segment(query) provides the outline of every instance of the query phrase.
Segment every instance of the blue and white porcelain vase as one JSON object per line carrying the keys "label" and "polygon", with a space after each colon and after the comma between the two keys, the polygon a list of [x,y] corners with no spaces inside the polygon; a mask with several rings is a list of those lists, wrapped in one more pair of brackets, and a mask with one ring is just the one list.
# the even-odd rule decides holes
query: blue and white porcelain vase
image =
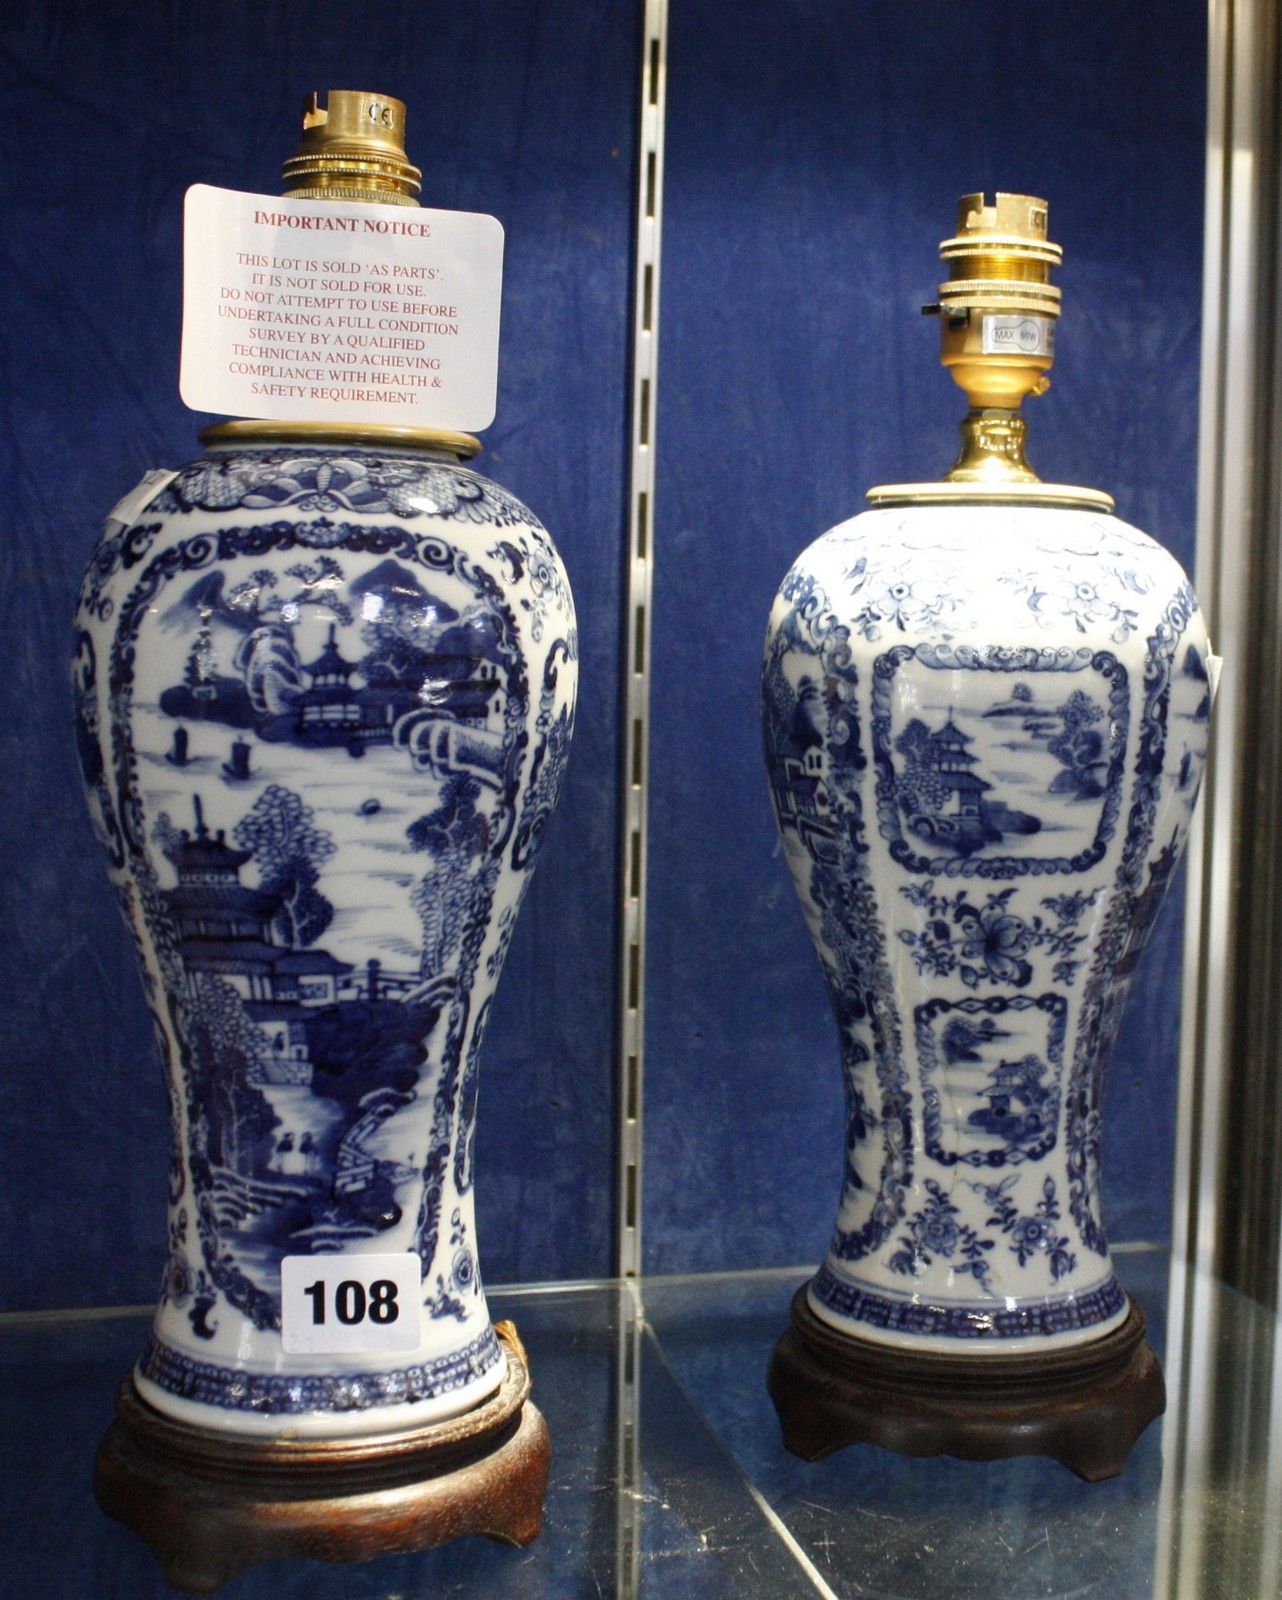
{"label": "blue and white porcelain vase", "polygon": [[[1212,666],[1199,607],[1178,563],[1151,538],[1112,515],[1106,495],[1036,482],[1022,459],[1019,402],[1048,368],[1058,292],[1038,283],[983,283],[981,248],[1050,261],[1043,202],[1001,195],[996,208],[966,196],[954,252],[970,256],[942,289],[945,360],[973,398],[962,458],[947,482],[873,490],[874,507],[817,539],[788,572],[771,614],[764,659],[766,760],[786,856],[828,981],[840,1033],[847,1101],[844,1182],[832,1245],[808,1292],[809,1310],[827,1327],[883,1349],[971,1356],[1060,1351],[1108,1336],[1128,1314],[1110,1259],[1098,1194],[1102,1082],[1131,978],[1183,846],[1207,746]],[[1015,353],[999,335],[1016,325]]]}
{"label": "blue and white porcelain vase", "polygon": [[[249,422],[213,429],[208,451],[106,530],[81,587],[74,668],[79,745],[92,814],[137,951],[167,1068],[175,1136],[169,1194],[169,1266],[153,1335],[135,1373],[142,1398],[168,1415],[218,1429],[330,1435],[416,1426],[468,1409],[498,1386],[505,1368],[479,1279],[473,1208],[472,1150],[480,1052],[487,1014],[528,876],[560,788],[573,721],[578,652],[571,594],[553,543],[532,512],[439,444],[358,443]],[[405,1251],[422,1261],[421,1339],[412,1355],[291,1356],[281,1348],[281,1258]]]}
{"label": "blue and white porcelain vase", "polygon": [[[81,586],[73,668],[80,754],[93,818],[137,952],[167,1071],[174,1135],[169,1195],[169,1263],[153,1333],[134,1373],[140,1397],[168,1418],[234,1434],[325,1439],[421,1428],[472,1409],[500,1387],[507,1365],[481,1290],[474,1217],[473,1145],[481,1040],[515,919],[563,777],[574,717],[578,645],[572,597],[559,556],[539,520],[510,494],[461,463],[481,447],[467,435],[321,423],[232,422],[206,430],[201,459],[144,485],[110,519]],[[365,139],[314,109],[296,166],[320,197],[402,199],[419,184],[397,143],[405,109],[398,100],[334,92],[348,122],[372,107],[396,122]],[[399,1323],[400,1346],[314,1354],[282,1339],[282,1260],[352,1263],[350,1282],[306,1285],[316,1321]],[[420,1264],[410,1305],[389,1279],[364,1284],[359,1259],[369,1254]]]}

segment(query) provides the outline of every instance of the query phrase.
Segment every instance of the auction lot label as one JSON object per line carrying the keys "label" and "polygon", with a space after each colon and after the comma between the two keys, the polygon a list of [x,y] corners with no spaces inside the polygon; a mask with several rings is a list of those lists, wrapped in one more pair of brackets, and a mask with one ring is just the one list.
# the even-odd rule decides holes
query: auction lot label
{"label": "auction lot label", "polygon": [[282,1312],[282,1348],[288,1353],[335,1353],[417,1349],[421,1341],[421,1260],[414,1252],[404,1252],[392,1254],[285,1256],[281,1264]]}

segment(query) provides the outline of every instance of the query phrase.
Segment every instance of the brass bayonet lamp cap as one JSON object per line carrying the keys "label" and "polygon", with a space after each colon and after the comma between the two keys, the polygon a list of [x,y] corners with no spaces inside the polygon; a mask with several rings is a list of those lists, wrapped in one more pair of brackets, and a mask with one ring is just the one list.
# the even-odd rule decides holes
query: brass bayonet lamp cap
{"label": "brass bayonet lamp cap", "polygon": [[421,186],[421,171],[409,162],[404,148],[406,105],[394,97],[361,91],[330,90],[323,106],[319,93],[311,92],[303,104],[303,137],[297,152],[282,165],[284,193],[298,198],[376,201],[416,207]]}
{"label": "brass bayonet lamp cap", "polygon": [[942,363],[967,396],[970,409],[961,424],[962,447],[956,462],[940,483],[878,486],[868,493],[874,504],[988,500],[992,502],[1035,501],[1112,510],[1113,499],[1099,491],[1068,485],[1043,485],[1024,457],[1026,423],[1020,409],[1026,396],[1045,393],[1054,359],[1054,334],[1061,307],[1061,290],[1050,282],[1051,269],[1062,264],[1062,248],[1048,239],[1048,202],[1035,196],[998,191],[991,202],[983,192],[962,196],[958,203],[956,233],[939,244],[949,277],[938,287],[938,302],[923,309],[940,317]]}

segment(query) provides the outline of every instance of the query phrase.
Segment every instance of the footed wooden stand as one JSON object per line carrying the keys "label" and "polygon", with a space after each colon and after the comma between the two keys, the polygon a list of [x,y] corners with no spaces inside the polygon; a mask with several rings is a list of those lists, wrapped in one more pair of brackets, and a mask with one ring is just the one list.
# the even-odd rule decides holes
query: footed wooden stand
{"label": "footed wooden stand", "polygon": [[551,1459],[545,1419],[528,1399],[531,1384],[525,1354],[512,1324],[497,1324],[509,1367],[497,1395],[463,1416],[411,1432],[322,1441],[237,1438],[173,1421],[143,1402],[129,1375],[117,1394],[117,1415],[99,1447],[94,1488],[100,1507],[145,1540],[173,1587],[195,1594],[210,1594],[240,1571],[265,1561],[301,1557],[342,1563],[432,1548],[468,1534],[480,1534],[517,1547],[531,1542],[539,1532]]}
{"label": "footed wooden stand", "polygon": [[1144,1337],[1146,1322],[1142,1308],[1133,1298],[1124,1324],[1095,1342],[1067,1350],[989,1357],[912,1353],[843,1335],[813,1314],[803,1285],[791,1303],[791,1324],[776,1344],[768,1368],[767,1385],[780,1420],[785,1446],[804,1460],[818,1460],[848,1445],[869,1442],[909,1456],[950,1455],[976,1461],[1027,1455],[1049,1455],[1089,1482],[1118,1475],[1142,1430],[1166,1409],[1165,1385],[1158,1357]]}

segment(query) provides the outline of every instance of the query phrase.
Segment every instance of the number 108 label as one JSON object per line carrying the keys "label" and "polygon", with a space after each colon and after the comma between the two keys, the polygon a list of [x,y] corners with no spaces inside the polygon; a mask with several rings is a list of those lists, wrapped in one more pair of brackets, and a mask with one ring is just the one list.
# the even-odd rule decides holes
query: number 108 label
{"label": "number 108 label", "polygon": [[331,1353],[417,1349],[420,1343],[421,1261],[415,1253],[288,1256],[282,1260],[282,1346],[287,1353]]}

